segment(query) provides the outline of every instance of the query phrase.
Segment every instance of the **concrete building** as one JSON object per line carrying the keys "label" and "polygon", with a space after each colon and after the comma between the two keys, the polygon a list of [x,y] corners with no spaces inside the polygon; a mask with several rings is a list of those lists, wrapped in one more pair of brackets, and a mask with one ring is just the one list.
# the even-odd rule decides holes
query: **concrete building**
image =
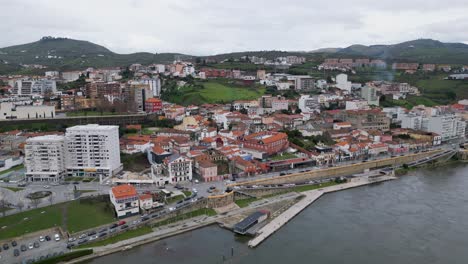
{"label": "concrete building", "polygon": [[67,175],[71,177],[81,176],[82,177],[99,177],[100,181],[104,178],[115,175],[123,169],[120,160],[119,137],[118,126],[104,126],[93,124],[88,124],[67,128],[66,133],[66,163]]}
{"label": "concrete building", "polygon": [[150,84],[145,84],[137,82],[132,81],[126,85],[123,92],[125,97],[127,101],[132,107],[129,108],[134,108],[133,110],[140,112],[145,112],[146,110],[145,101],[149,98],[153,97],[153,92],[151,89]]}
{"label": "concrete building", "polygon": [[55,106],[37,105],[16,105],[10,102],[0,103],[0,120],[19,119],[33,119],[54,118],[55,116]]}
{"label": "concrete building", "polygon": [[362,87],[361,90],[361,98],[362,98],[367,101],[368,105],[380,106],[379,105],[379,96],[377,96],[377,91],[376,87],[365,85],[367,86]]}
{"label": "concrete building", "polygon": [[25,150],[26,180],[32,182],[40,181],[51,182],[57,182],[63,179],[66,173],[65,156],[65,140],[64,136],[52,135],[45,136],[42,136],[30,138],[26,141]]}
{"label": "concrete building", "polygon": [[425,116],[423,114],[413,113],[409,113],[407,114],[403,114],[398,117],[401,122],[401,127],[435,133],[440,135],[443,141],[447,141],[452,139],[463,138],[465,137],[466,122],[462,120],[462,118],[454,114],[440,114]]}
{"label": "concrete building", "polygon": [[349,80],[348,82],[348,76],[345,74],[338,74],[336,77],[336,87],[340,89],[341,90],[351,92],[351,88],[352,84]]}
{"label": "concrete building", "polygon": [[109,192],[111,202],[114,206],[115,211],[118,218],[122,218],[127,217],[138,214],[140,209],[139,204],[139,199],[138,194],[135,188],[131,185],[123,184],[125,185],[119,185],[112,188]]}
{"label": "concrete building", "polygon": [[13,94],[22,95],[43,95],[46,93],[52,93],[52,94],[57,92],[56,84],[55,80],[42,79],[40,80],[18,80],[16,81],[12,90]]}
{"label": "concrete building", "polygon": [[142,84],[146,84],[149,85],[149,89],[151,90],[153,98],[154,97],[159,97],[161,93],[161,82],[159,78],[157,77],[152,77],[154,78],[143,79],[140,81]]}
{"label": "concrete building", "polygon": [[15,155],[8,155],[8,153],[4,153],[4,151],[0,151],[0,173],[3,171],[7,170],[16,166],[23,164],[24,160],[25,159],[21,156]]}
{"label": "concrete building", "polygon": [[262,80],[266,79],[266,71],[264,70],[257,70],[257,78],[258,80]]}
{"label": "concrete building", "polygon": [[315,112],[320,113],[320,104],[318,101],[318,96],[310,97],[310,95],[301,95],[300,99],[299,97],[298,105],[299,109],[304,113],[310,113]]}
{"label": "concrete building", "polygon": [[62,72],[62,79],[67,82],[69,82],[73,81],[78,80],[81,74],[81,72],[77,71],[72,71],[68,72]]}

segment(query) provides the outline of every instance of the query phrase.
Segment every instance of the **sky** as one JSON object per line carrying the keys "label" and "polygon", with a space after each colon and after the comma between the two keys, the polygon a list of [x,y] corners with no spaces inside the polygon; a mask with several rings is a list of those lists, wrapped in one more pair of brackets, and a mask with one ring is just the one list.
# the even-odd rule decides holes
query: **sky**
{"label": "sky", "polygon": [[43,36],[65,37],[90,41],[104,46],[115,52],[128,53],[143,51],[155,53],[168,52],[177,52],[194,55],[209,55],[239,51],[270,50],[309,51],[320,48],[337,47],[346,47],[353,44],[392,44],[420,38],[431,38],[446,42],[459,42],[468,43],[468,2],[464,0],[379,0],[336,0],[332,1],[304,0],[233,0],[51,0],[0,0],[0,47],[27,43],[39,40]]}

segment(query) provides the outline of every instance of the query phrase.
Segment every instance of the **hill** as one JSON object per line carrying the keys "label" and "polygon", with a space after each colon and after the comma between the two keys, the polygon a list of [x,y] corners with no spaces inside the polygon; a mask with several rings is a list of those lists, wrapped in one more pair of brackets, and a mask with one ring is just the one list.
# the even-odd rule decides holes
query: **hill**
{"label": "hill", "polygon": [[428,39],[420,39],[416,40],[410,41],[392,45],[373,45],[369,46],[361,45],[353,45],[340,50],[331,56],[343,55],[348,56],[361,56],[384,59],[391,61],[411,61],[425,63],[437,63],[460,64],[466,64],[468,61],[468,45],[461,43],[444,43],[436,40]]}
{"label": "hill", "polygon": [[0,49],[0,64],[4,64],[0,68],[0,74],[14,71],[20,69],[19,64],[38,64],[48,66],[49,69],[66,70],[70,70],[81,69],[89,67],[100,67],[125,66],[134,63],[148,64],[155,63],[167,63],[173,61],[175,56],[182,54],[172,53],[154,53],[143,52],[128,54],[121,54],[115,53],[104,47],[87,41],[78,40],[63,38],[43,37],[41,40],[31,43],[13,46]]}

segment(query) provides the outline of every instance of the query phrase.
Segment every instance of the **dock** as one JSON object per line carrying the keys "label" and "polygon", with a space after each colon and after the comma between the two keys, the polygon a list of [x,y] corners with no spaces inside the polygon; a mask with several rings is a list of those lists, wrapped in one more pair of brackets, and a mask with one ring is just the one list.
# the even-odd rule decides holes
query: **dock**
{"label": "dock", "polygon": [[252,248],[256,247],[260,244],[266,239],[292,219],[294,217],[319,198],[324,194],[338,191],[362,186],[379,182],[387,181],[397,179],[393,176],[383,176],[376,179],[371,179],[364,177],[354,181],[350,182],[322,188],[320,189],[307,191],[302,193],[305,197],[285,211],[272,220],[258,231],[258,235],[252,239],[248,242],[248,246]]}

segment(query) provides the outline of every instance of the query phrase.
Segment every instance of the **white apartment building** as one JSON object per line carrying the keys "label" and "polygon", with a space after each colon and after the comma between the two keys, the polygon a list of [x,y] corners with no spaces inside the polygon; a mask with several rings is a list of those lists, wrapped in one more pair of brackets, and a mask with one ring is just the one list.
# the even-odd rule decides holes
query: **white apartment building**
{"label": "white apartment building", "polygon": [[310,113],[315,112],[320,113],[320,104],[317,96],[310,97],[310,95],[301,95],[300,99],[299,97],[298,106],[300,110],[301,108],[302,113]]}
{"label": "white apartment building", "polygon": [[157,77],[150,79],[142,79],[140,82],[143,84],[147,84],[152,92],[152,96],[157,97],[159,97],[161,92],[161,82],[159,78]]}
{"label": "white apartment building", "polygon": [[115,175],[123,169],[122,165],[120,161],[119,138],[118,126],[104,126],[92,124],[71,127],[66,129],[66,163],[67,175],[71,177],[81,176],[84,177],[99,177],[100,181],[104,178]]}
{"label": "white apartment building", "polygon": [[412,113],[403,114],[398,117],[401,122],[401,127],[424,131],[428,132],[432,132],[441,135],[443,141],[447,141],[452,139],[461,138],[465,137],[466,122],[464,121],[458,116],[454,114],[440,114],[432,116],[425,116],[420,114]]}
{"label": "white apartment building", "polygon": [[63,179],[66,173],[65,164],[65,137],[56,135],[48,135],[46,136],[40,136],[27,139],[25,149],[26,180],[31,182],[36,181],[57,182]]}
{"label": "white apartment building", "polygon": [[377,90],[375,87],[366,85],[367,86],[362,87],[361,90],[361,98],[362,98],[367,101],[368,105],[380,106],[379,105],[379,96],[377,96]]}
{"label": "white apartment building", "polygon": [[56,84],[56,80],[41,79],[43,80],[18,80],[16,81],[12,90],[13,93],[19,95],[41,95],[47,93],[45,92],[56,93],[57,91]]}
{"label": "white apartment building", "polygon": [[11,102],[2,102],[0,105],[0,120],[19,119],[34,119],[51,118],[55,118],[55,106],[39,105],[17,105]]}
{"label": "white apartment building", "polygon": [[348,80],[348,76],[345,74],[338,74],[336,77],[336,87],[340,89],[341,90],[351,92],[352,83],[349,81]]}

